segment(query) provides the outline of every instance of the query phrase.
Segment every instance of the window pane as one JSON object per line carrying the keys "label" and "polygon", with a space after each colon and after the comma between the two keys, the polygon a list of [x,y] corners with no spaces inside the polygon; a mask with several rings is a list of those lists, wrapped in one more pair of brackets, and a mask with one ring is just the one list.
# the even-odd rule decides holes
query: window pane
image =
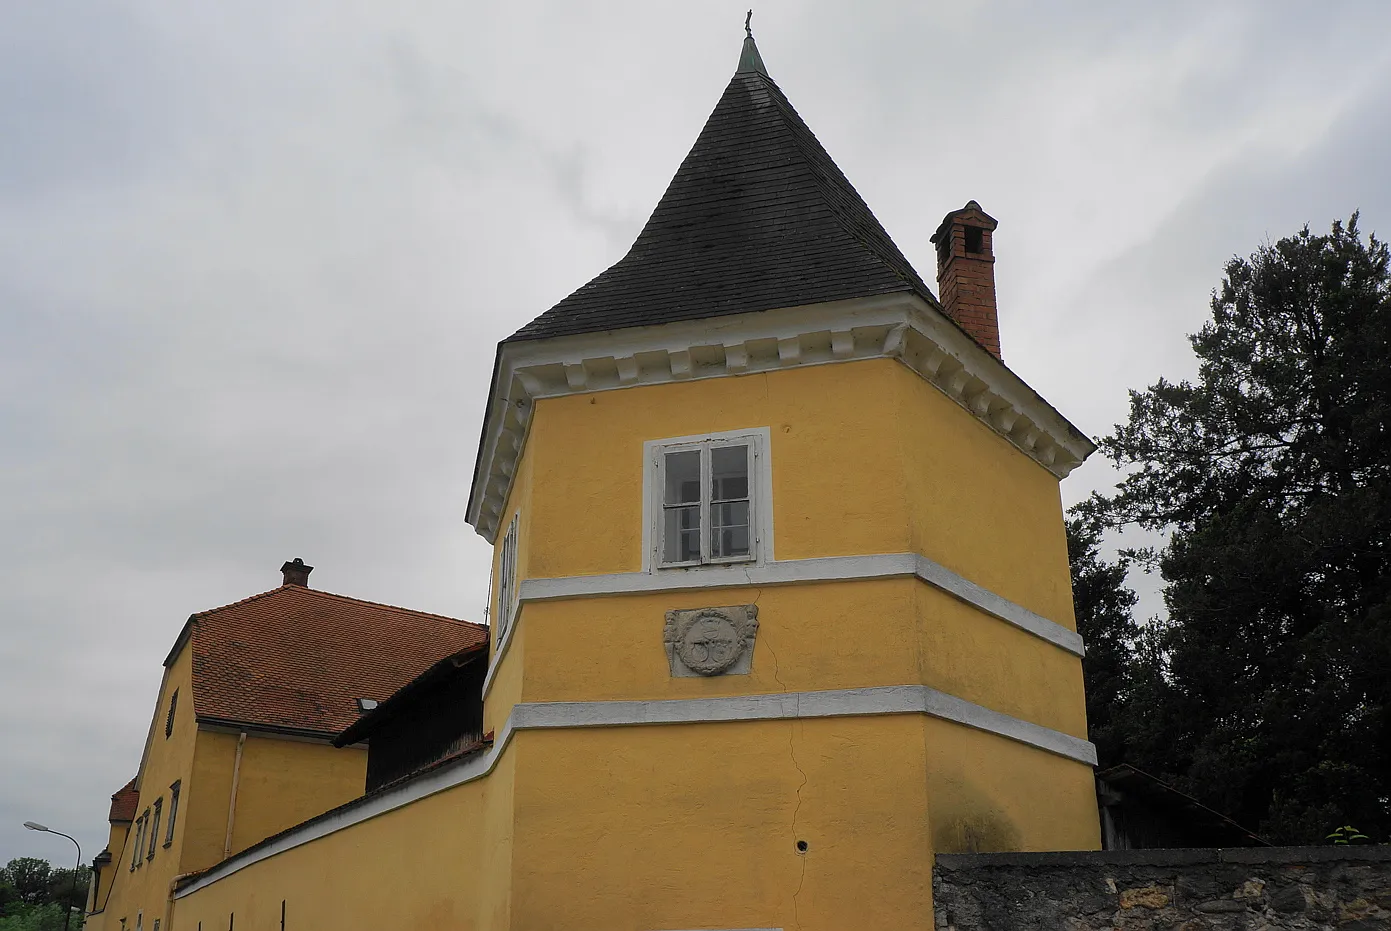
{"label": "window pane", "polygon": [[671,505],[693,503],[699,503],[700,475],[700,456],[699,449],[665,454],[665,493],[664,504]]}
{"label": "window pane", "polygon": [[722,558],[749,555],[749,503],[746,501],[712,504],[712,557]]}
{"label": "window pane", "polygon": [[719,501],[743,499],[748,498],[748,447],[743,445],[714,447],[711,452],[712,501]]}
{"label": "window pane", "polygon": [[664,510],[664,551],[663,561],[668,563],[692,561],[700,559],[700,509],[698,505],[682,507],[668,508]]}

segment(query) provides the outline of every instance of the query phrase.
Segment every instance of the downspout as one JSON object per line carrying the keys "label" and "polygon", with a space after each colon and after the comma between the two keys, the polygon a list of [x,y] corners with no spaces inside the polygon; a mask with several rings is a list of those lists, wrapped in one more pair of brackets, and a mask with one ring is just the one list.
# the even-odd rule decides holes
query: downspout
{"label": "downspout", "polygon": [[227,859],[231,852],[232,840],[239,781],[239,770],[247,735],[245,731],[239,734],[236,748],[230,793],[226,832],[224,841],[223,860]]}

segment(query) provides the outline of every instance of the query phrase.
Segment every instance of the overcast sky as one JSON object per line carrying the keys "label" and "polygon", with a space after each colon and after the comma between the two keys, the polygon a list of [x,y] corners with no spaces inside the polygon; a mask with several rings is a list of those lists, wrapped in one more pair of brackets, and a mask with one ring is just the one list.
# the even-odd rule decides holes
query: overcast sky
{"label": "overcast sky", "polygon": [[[270,0],[0,0],[0,835],[0,863],[20,854],[70,861],[70,844],[19,828],[29,818],[79,836],[88,860],[105,844],[108,796],[135,773],[166,653],[186,616],[278,585],[281,561],[298,555],[313,565],[316,588],[481,620],[488,552],[462,520],[495,343],[623,255],[734,72],[746,6],[728,2],[526,3]],[[928,239],[943,214],[974,197],[1001,223],[995,239],[1003,350],[1009,364],[1089,435],[1124,417],[1127,389],[1193,371],[1185,335],[1200,326],[1224,260],[1311,223],[1318,230],[1360,207],[1365,228],[1391,233],[1391,3],[772,3],[759,3],[753,25],[769,71],[925,278],[936,271]],[[1104,462],[1091,462],[1063,484],[1069,503],[1113,479]]]}

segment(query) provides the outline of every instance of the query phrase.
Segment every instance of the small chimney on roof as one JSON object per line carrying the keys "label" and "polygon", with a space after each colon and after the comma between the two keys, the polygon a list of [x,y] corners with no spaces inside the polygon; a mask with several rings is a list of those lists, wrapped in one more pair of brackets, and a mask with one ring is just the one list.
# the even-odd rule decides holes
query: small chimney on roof
{"label": "small chimney on roof", "polygon": [[313,571],[313,567],[305,564],[303,560],[297,557],[292,561],[285,562],[280,569],[283,575],[283,585],[295,585],[307,587],[309,574]]}
{"label": "small chimney on roof", "polygon": [[937,248],[939,296],[944,310],[958,325],[998,358],[1001,357],[993,263],[992,235],[998,222],[984,212],[976,201],[971,200],[962,208],[946,215],[931,239]]}

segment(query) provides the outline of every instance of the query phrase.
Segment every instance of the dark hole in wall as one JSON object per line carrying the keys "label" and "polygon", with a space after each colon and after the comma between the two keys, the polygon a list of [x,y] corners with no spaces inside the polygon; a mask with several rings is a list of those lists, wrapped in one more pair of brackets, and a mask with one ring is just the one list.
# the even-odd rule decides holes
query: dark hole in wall
{"label": "dark hole in wall", "polygon": [[984,252],[983,243],[983,230],[979,228],[966,227],[964,231],[965,235],[965,249],[967,253],[974,254],[980,254]]}

